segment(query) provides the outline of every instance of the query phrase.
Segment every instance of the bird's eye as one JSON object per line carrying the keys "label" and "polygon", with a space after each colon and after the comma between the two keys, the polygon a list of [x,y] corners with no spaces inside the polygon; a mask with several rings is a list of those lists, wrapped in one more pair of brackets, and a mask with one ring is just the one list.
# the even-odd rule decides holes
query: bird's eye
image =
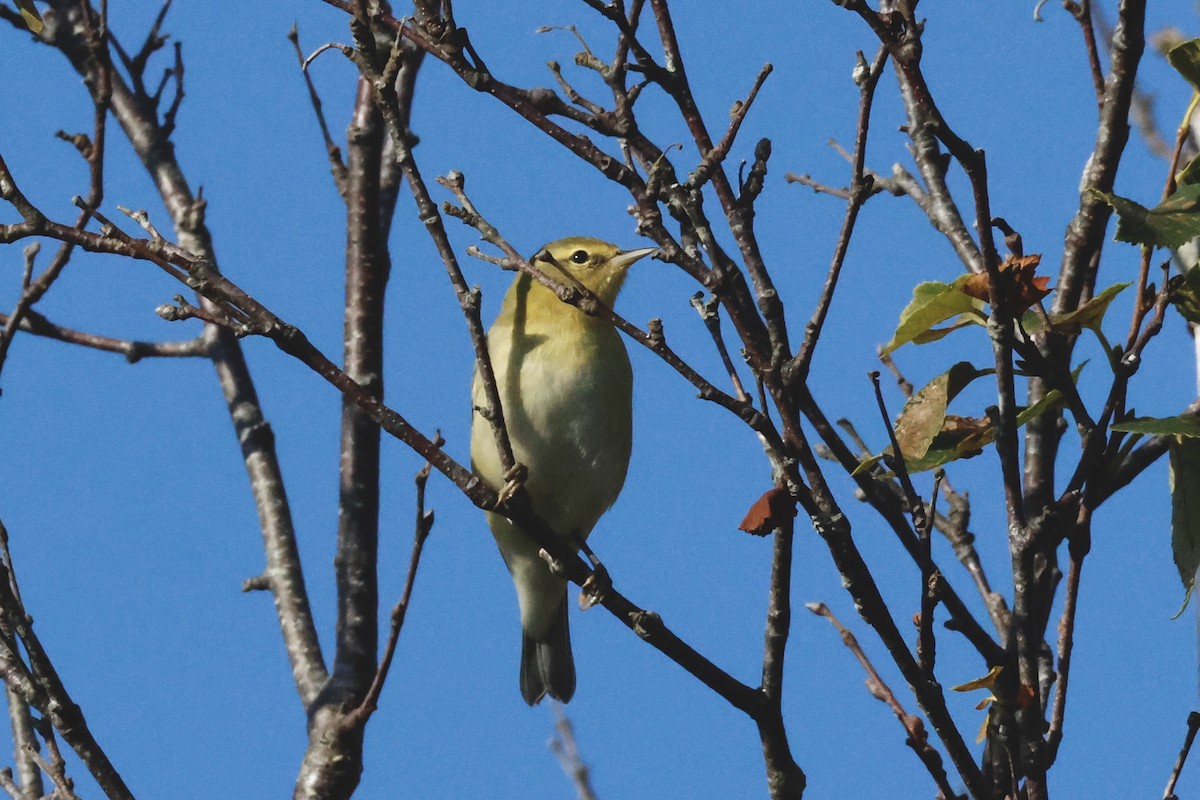
{"label": "bird's eye", "polygon": [[589,258],[589,254],[584,250],[577,250],[570,256],[570,260],[574,263],[578,264],[582,264],[587,262]]}

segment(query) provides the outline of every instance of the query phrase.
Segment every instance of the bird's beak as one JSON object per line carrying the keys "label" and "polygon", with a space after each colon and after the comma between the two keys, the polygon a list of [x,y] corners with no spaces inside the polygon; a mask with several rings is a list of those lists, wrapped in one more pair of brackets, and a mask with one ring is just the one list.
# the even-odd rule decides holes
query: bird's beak
{"label": "bird's beak", "polygon": [[658,248],[652,247],[644,248],[620,252],[612,258],[612,264],[618,268],[623,269],[627,268],[637,261],[645,257],[658,252]]}

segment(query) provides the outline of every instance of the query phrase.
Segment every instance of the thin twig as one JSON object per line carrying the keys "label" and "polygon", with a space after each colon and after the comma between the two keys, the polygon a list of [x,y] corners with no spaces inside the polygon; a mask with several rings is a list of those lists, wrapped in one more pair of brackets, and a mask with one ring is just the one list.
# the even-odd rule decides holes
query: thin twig
{"label": "thin twig", "polygon": [[[469,289],[446,231],[443,219],[430,195],[411,150],[413,138],[408,128],[409,109],[401,104],[394,82],[377,74],[372,64],[359,53],[343,46],[338,48],[356,64],[362,74],[363,85],[372,87],[388,132],[395,159],[399,164],[417,204],[419,217],[423,220],[440,256],[465,318],[475,352],[476,370],[479,375],[486,403],[479,411],[491,425],[501,466],[506,474],[519,475],[505,419],[498,383],[495,376],[481,315],[481,296],[478,289]],[[453,172],[446,177],[437,179],[440,184],[461,194],[465,179],[461,173]],[[397,35],[388,64],[397,64],[403,60],[403,37]],[[517,492],[520,482],[514,482],[502,496]]]}
{"label": "thin twig", "polygon": [[784,176],[786,182],[799,184],[811,188],[815,194],[827,194],[849,202],[853,196],[850,188],[841,188],[825,184],[815,180],[811,175],[788,172]]}
{"label": "thin twig", "polygon": [[928,531],[928,517],[923,499],[917,493],[909,475],[904,455],[899,444],[882,392],[879,371],[873,371],[868,374],[873,386],[877,407],[879,411],[892,448],[892,457],[890,461],[902,489],[913,520],[913,526],[919,536],[921,531]]}
{"label": "thin twig", "polygon": [[895,363],[890,353],[883,352],[882,345],[877,350],[877,354],[880,361],[892,374],[896,381],[898,387],[906,400],[912,397],[914,391],[914,387],[912,383],[908,381]]}
{"label": "thin twig", "polygon": [[881,43],[887,46],[893,58],[907,117],[905,130],[910,138],[917,167],[925,186],[921,194],[924,200],[919,204],[931,223],[945,236],[966,268],[973,273],[984,271],[982,248],[970,234],[947,183],[947,163],[941,148],[941,141],[949,130],[928,93],[914,59],[919,59],[920,49],[917,45],[920,33],[916,30],[905,30],[903,41],[884,23],[880,15],[863,0],[833,0],[861,16],[877,35]]}
{"label": "thin twig", "polygon": [[[1124,352],[1129,352],[1135,344],[1146,316],[1153,304],[1147,301],[1146,295],[1152,256],[1155,248],[1148,245],[1141,247],[1142,253],[1131,322]],[[1184,145],[1190,133],[1190,122],[1200,100],[1200,95],[1194,94],[1182,121],[1177,129],[1175,142],[1169,162],[1167,173],[1160,199],[1165,202],[1176,189],[1176,176]]]}
{"label": "thin twig", "polygon": [[1069,685],[1071,660],[1073,651],[1076,612],[1083,561],[1088,549],[1074,542],[1087,540],[1090,545],[1090,514],[1084,506],[1080,512],[1086,516],[1077,526],[1071,537],[1070,557],[1062,612],[1058,627],[1057,660],[1057,670],[1055,682],[1055,693],[1047,739],[1047,766],[1054,764],[1063,737],[1067,696]]}
{"label": "thin twig", "polygon": [[1164,800],[1179,800],[1174,791],[1180,775],[1198,731],[1200,731],[1200,712],[1191,711],[1187,719],[1187,731],[1184,743],[1171,773],[1163,795]]}
{"label": "thin twig", "polygon": [[[203,335],[186,341],[168,342],[154,342],[113,338],[76,330],[54,324],[37,312],[30,310],[25,315],[16,330],[37,336],[108,352],[122,354],[130,364],[149,358],[207,357],[211,344]],[[10,315],[0,313],[0,325],[7,324]]]}
{"label": "thin twig", "polygon": [[[93,130],[90,138],[80,135],[87,143],[77,148],[88,164],[89,184],[86,205],[75,223],[81,231],[91,218],[89,208],[94,208],[102,202],[104,195],[105,161],[107,136],[107,121],[113,98],[113,68],[106,44],[107,30],[107,3],[103,2],[99,17],[94,17],[89,7],[85,3],[81,29],[81,51],[90,68]],[[0,333],[0,369],[2,369],[12,340],[23,317],[45,294],[59,277],[69,262],[74,248],[69,243],[63,242],[44,272],[32,284],[27,277],[23,278],[21,296]],[[32,255],[27,254],[27,270],[32,268]],[[27,203],[18,191],[17,203]]]}
{"label": "thin twig", "polygon": [[738,399],[744,402],[750,402],[750,397],[746,392],[730,356],[721,332],[719,310],[719,301],[714,297],[707,302],[703,301],[703,292],[697,292],[691,299],[692,306],[696,309],[712,338],[729,376]]}
{"label": "thin twig", "polygon": [[1102,111],[1105,93],[1104,77],[1095,36],[1092,17],[1091,0],[1064,0],[1064,7],[1078,22],[1082,32],[1088,59],[1089,67],[1098,105]]}
{"label": "thin twig", "polygon": [[689,181],[694,188],[699,188],[709,180],[715,167],[724,162],[733,145],[742,124],[761,87],[774,68],[768,63],[760,70],[745,100],[736,103],[731,114],[731,122],[725,133],[717,144],[703,156],[700,163],[693,172]]}
{"label": "thin twig", "polygon": [[46,752],[48,758],[39,751],[30,751],[30,757],[39,767],[43,773],[50,777],[55,789],[52,796],[57,800],[81,800],[74,791],[74,781],[66,774],[66,763],[55,740],[53,729],[41,719],[40,725],[46,746]]}
{"label": "thin twig", "polygon": [[939,514],[934,518],[935,526],[950,542],[958,559],[971,576],[987,608],[994,627],[1003,642],[1008,638],[1011,627],[1011,617],[1005,597],[997,592],[993,591],[974,543],[975,537],[969,530],[971,511],[969,500],[966,495],[955,492],[946,478],[942,480],[942,489],[948,508],[945,514]]}
{"label": "thin twig", "polygon": [[860,101],[847,209],[835,247],[831,265],[811,320],[806,327],[804,339],[795,357],[788,366],[790,380],[802,381],[807,379],[816,345],[820,337],[847,253],[859,212],[871,193],[873,180],[865,174],[866,148],[874,93],[888,56],[888,49],[882,45],[869,66],[863,54],[858,52],[854,78],[860,89]]}
{"label": "thin twig", "polygon": [[807,603],[806,608],[816,615],[827,618],[839,634],[843,643],[853,654],[867,674],[867,688],[871,695],[887,705],[900,722],[907,735],[906,743],[920,759],[938,787],[942,797],[951,800],[961,797],[951,787],[940,753],[930,744],[922,720],[905,710],[864,652],[854,635],[844,626],[824,603]]}
{"label": "thin twig", "polygon": [[932,526],[937,515],[936,502],[945,471],[939,469],[935,474],[928,513],[925,515],[924,524],[916,528],[921,542],[924,561],[922,568],[919,607],[917,656],[919,662],[929,681],[935,681],[936,647],[936,640],[934,632],[934,617],[938,596],[937,577],[932,556]]}
{"label": "thin twig", "polygon": [[[425,543],[432,529],[435,518],[434,511],[425,511],[425,495],[426,485],[432,466],[427,462],[416,475],[416,519],[414,527],[414,540],[401,597],[391,612],[389,634],[374,678],[366,695],[360,705],[343,717],[343,723],[347,728],[363,726],[377,707],[379,697],[391,666],[412,594],[416,575]],[[438,435],[434,441],[439,445],[444,443]]]}
{"label": "thin twig", "polygon": [[565,713],[563,705],[555,701],[554,706],[555,718],[555,734],[548,744],[575,788],[579,800],[596,800],[597,796],[592,788],[589,768],[580,755],[572,723]]}
{"label": "thin twig", "polygon": [[341,195],[345,195],[348,180],[346,166],[342,159],[341,150],[332,137],[324,114],[322,102],[308,69],[308,62],[305,58],[299,44],[298,26],[294,23],[288,34],[288,40],[292,43],[308,92],[311,104],[321,132],[335,185]]}

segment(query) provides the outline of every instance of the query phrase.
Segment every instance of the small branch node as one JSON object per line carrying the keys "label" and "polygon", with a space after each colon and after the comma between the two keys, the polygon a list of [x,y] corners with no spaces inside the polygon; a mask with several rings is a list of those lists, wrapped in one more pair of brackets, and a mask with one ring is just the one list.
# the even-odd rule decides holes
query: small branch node
{"label": "small branch node", "polygon": [[270,579],[264,574],[248,578],[243,582],[241,591],[245,593],[260,591],[269,591],[271,587]]}

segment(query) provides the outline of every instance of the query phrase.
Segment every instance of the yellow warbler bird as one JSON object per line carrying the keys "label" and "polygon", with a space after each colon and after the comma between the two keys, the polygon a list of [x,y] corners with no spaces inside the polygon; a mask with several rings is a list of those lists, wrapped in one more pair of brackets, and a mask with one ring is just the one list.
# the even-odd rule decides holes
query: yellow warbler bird
{"label": "yellow warbler bird", "polygon": [[[488,347],[515,460],[528,469],[524,484],[535,513],[576,552],[603,513],[614,503],[624,483],[631,449],[632,376],[628,357],[618,332],[608,323],[561,301],[552,290],[525,274],[520,274],[506,294],[498,316],[488,334]],[[569,635],[565,580],[553,574],[539,554],[539,546],[521,528],[497,513],[487,512],[488,523],[516,586],[523,634],[519,685],[524,700],[532,706],[548,695],[565,703],[573,696],[576,680]],[[611,308],[633,263],[656,251],[652,248],[625,251],[595,238],[571,237],[545,245],[531,262],[555,282],[586,287]],[[491,424],[478,410],[488,403],[477,371],[473,385],[472,464],[477,473],[499,490],[506,482]]]}

